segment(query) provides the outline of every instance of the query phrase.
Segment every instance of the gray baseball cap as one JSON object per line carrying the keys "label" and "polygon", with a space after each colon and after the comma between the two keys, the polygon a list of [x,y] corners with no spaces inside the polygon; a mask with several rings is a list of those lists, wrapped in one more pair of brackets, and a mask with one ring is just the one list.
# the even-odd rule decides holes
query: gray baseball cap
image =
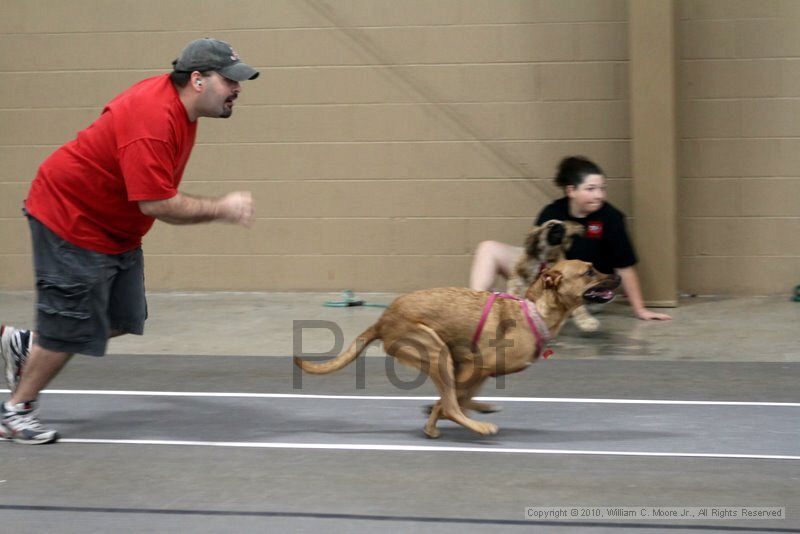
{"label": "gray baseball cap", "polygon": [[227,78],[236,81],[252,80],[258,77],[260,73],[250,66],[242,62],[233,48],[226,42],[210,38],[202,38],[190,42],[175,61],[171,64],[176,72],[215,71]]}

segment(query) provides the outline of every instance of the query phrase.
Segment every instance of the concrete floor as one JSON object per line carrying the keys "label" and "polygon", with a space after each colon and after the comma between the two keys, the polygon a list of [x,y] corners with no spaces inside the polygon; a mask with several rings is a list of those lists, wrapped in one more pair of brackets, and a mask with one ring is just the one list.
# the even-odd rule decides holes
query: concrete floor
{"label": "concrete floor", "polygon": [[[59,445],[39,447],[0,443],[0,530],[77,532],[246,531],[303,532],[482,532],[493,530],[552,532],[800,532],[800,345],[797,341],[800,305],[785,298],[685,298],[669,323],[646,323],[633,319],[624,303],[611,303],[600,312],[601,332],[584,335],[568,324],[557,341],[555,357],[488,385],[481,393],[503,407],[503,412],[476,417],[500,425],[500,434],[484,439],[446,422],[439,441],[422,437],[423,409],[436,392],[409,370],[388,366],[380,346],[371,347],[366,357],[340,372],[324,376],[298,376],[290,361],[292,353],[326,353],[349,341],[381,314],[381,308],[323,308],[322,303],[337,294],[184,293],[150,295],[147,335],[114,340],[107,358],[76,357],[43,395],[42,419],[60,430],[64,439]],[[528,521],[523,514],[527,506],[580,507],[758,506],[785,507],[784,520],[610,520]],[[33,305],[30,292],[0,292],[0,318],[9,324],[30,325]],[[389,303],[394,294],[363,294],[368,303]]]}

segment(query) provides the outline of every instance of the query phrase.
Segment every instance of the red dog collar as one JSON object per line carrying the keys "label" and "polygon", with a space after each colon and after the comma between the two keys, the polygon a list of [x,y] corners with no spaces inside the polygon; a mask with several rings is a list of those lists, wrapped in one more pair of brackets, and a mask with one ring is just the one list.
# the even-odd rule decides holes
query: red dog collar
{"label": "red dog collar", "polygon": [[545,351],[545,346],[549,341],[549,330],[536,309],[534,303],[526,299],[522,299],[506,293],[492,292],[487,301],[484,307],[481,318],[472,339],[472,348],[473,352],[477,351],[480,338],[492,305],[497,298],[505,298],[515,300],[520,304],[520,307],[537,342],[535,357],[541,356],[546,359],[554,353],[549,347]]}

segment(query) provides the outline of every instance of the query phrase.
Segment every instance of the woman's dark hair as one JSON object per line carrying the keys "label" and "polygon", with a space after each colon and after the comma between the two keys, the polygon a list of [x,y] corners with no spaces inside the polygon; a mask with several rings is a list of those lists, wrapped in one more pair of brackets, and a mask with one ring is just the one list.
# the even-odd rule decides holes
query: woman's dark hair
{"label": "woman's dark hair", "polygon": [[563,189],[569,186],[577,187],[582,184],[586,176],[593,174],[605,175],[603,170],[597,165],[587,158],[582,156],[571,156],[563,159],[558,166],[558,172],[554,179],[555,184]]}

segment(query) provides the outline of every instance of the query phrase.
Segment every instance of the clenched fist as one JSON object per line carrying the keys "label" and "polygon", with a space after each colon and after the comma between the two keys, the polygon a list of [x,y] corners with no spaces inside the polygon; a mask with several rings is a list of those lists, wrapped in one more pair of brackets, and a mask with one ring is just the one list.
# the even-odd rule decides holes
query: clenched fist
{"label": "clenched fist", "polygon": [[225,221],[241,225],[247,228],[251,228],[254,218],[254,205],[251,192],[232,192],[219,199],[219,217]]}

